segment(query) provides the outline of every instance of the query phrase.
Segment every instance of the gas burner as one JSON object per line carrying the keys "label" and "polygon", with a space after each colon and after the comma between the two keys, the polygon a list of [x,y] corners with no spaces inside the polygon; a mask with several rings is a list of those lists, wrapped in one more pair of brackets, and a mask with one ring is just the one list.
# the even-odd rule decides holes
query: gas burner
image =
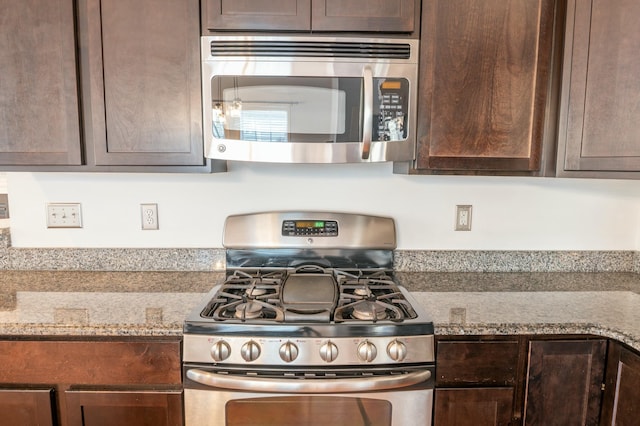
{"label": "gas burner", "polygon": [[255,320],[262,320],[280,322],[284,322],[284,311],[273,303],[262,301],[257,299],[245,300],[244,299],[231,301],[227,299],[215,297],[202,313],[201,316],[219,321],[239,320],[243,322]]}
{"label": "gas burner", "polygon": [[240,319],[252,319],[261,318],[263,315],[263,307],[259,303],[252,301],[253,302],[239,303],[235,308],[235,318]]}
{"label": "gas burner", "polygon": [[363,287],[358,287],[353,290],[353,294],[358,295],[356,296],[361,296],[365,297],[371,295],[371,293],[368,287],[366,286],[361,286]]}
{"label": "gas burner", "polygon": [[386,309],[383,305],[372,301],[364,300],[360,302],[355,304],[351,312],[351,317],[355,319],[371,321],[374,320],[383,320],[388,318],[388,313],[387,315]]}
{"label": "gas burner", "polygon": [[257,297],[262,296],[268,293],[268,290],[264,288],[256,288],[255,286],[251,286],[253,287],[249,288],[245,291],[245,295],[249,298],[255,298]]}

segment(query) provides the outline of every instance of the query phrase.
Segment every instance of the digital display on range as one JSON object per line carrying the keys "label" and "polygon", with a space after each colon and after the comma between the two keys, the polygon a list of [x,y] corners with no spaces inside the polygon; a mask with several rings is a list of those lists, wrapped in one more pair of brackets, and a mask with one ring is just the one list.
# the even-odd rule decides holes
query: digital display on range
{"label": "digital display on range", "polygon": [[285,220],[282,224],[282,236],[338,236],[338,226],[337,221],[315,220]]}
{"label": "digital display on range", "polygon": [[296,221],[296,228],[324,228],[326,222],[322,221]]}

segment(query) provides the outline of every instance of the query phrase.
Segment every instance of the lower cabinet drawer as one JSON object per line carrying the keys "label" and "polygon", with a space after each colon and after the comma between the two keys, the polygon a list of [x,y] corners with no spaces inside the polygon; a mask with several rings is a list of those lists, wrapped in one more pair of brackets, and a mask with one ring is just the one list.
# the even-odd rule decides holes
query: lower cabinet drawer
{"label": "lower cabinet drawer", "polygon": [[467,384],[501,386],[511,386],[516,383],[519,349],[519,343],[516,339],[507,341],[437,341],[436,386],[459,386]]}

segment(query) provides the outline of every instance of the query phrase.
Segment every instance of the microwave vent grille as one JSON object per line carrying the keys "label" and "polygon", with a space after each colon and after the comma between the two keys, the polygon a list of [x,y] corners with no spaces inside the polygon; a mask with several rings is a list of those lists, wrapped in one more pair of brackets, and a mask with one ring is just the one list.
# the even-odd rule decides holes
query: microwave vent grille
{"label": "microwave vent grille", "polygon": [[410,59],[411,53],[411,46],[407,43],[382,43],[360,42],[338,42],[302,41],[252,40],[216,40],[211,42],[211,56],[216,57],[312,57],[335,58],[369,58],[392,59]]}

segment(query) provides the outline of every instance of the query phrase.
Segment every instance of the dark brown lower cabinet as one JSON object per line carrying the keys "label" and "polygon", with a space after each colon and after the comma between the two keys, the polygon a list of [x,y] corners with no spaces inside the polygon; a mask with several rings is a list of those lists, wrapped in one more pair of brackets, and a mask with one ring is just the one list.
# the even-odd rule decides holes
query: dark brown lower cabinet
{"label": "dark brown lower cabinet", "polygon": [[79,391],[72,390],[64,392],[68,413],[68,426],[110,426],[114,425],[125,426],[179,426],[183,425],[182,414],[182,395],[180,391],[154,391],[146,392],[124,391]]}
{"label": "dark brown lower cabinet", "polygon": [[529,342],[529,360],[525,400],[525,425],[556,426],[583,426],[598,425],[602,395],[607,340],[535,340]]}
{"label": "dark brown lower cabinet", "polygon": [[640,422],[640,355],[624,347],[616,342],[610,342],[605,385],[605,390],[600,425],[625,426],[637,426]]}
{"label": "dark brown lower cabinet", "polygon": [[13,426],[183,426],[183,420],[180,348],[180,338],[106,337],[102,338],[43,338],[39,340],[16,338],[0,338],[0,426]]}
{"label": "dark brown lower cabinet", "polygon": [[48,389],[0,389],[0,421],[3,426],[54,426],[53,388]]}
{"label": "dark brown lower cabinet", "polygon": [[446,388],[436,390],[434,405],[434,425],[477,426],[508,426],[512,420],[514,388]]}
{"label": "dark brown lower cabinet", "polygon": [[520,341],[518,337],[471,336],[462,338],[441,336],[436,339],[436,387],[434,405],[434,426],[441,426],[506,426],[511,424],[515,410],[514,406],[520,356]]}

